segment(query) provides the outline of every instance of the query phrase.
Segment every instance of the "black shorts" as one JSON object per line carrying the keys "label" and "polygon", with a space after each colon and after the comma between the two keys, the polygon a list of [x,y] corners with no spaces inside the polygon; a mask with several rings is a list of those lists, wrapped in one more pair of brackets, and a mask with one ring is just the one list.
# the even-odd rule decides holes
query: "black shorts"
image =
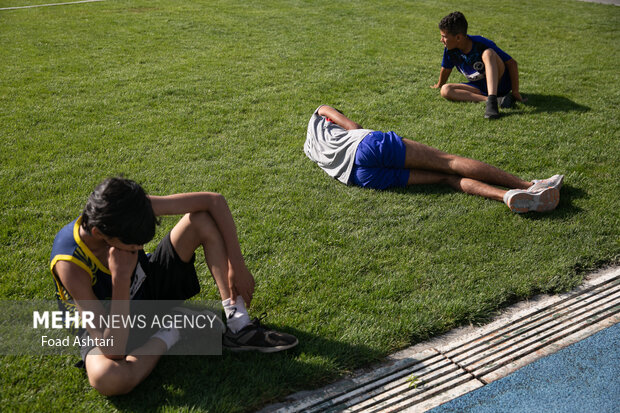
{"label": "black shorts", "polygon": [[[140,264],[147,276],[133,299],[138,300],[157,300],[181,303],[199,293],[200,287],[196,271],[194,266],[195,256],[194,254],[189,262],[184,262],[179,256],[172,245],[169,232],[158,245],[155,251],[151,254],[146,255],[146,259],[141,260]],[[126,350],[129,352],[145,343],[155,331],[148,331],[140,330],[140,334],[134,334],[136,330],[131,330]],[[86,356],[95,346],[82,346],[80,350],[81,360],[85,361]],[[83,339],[89,334],[86,330],[82,335]]]}
{"label": "black shorts", "polygon": [[195,255],[193,255],[189,262],[182,261],[172,245],[169,232],[158,245],[155,251],[151,254],[147,255],[148,259],[148,263],[142,263],[147,277],[136,295],[135,299],[152,300],[185,300],[194,296],[199,293],[200,287],[197,275],[194,267]]}

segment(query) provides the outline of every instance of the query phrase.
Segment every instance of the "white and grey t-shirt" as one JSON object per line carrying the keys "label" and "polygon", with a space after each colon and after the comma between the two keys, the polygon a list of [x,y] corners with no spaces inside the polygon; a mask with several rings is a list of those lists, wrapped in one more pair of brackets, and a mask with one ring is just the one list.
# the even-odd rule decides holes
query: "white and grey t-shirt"
{"label": "white and grey t-shirt", "polygon": [[326,119],[318,114],[319,106],[314,113],[309,121],[304,149],[305,154],[320,167],[330,176],[337,179],[347,185],[354,163],[356,150],[360,142],[374,130],[363,129],[347,130],[332,122],[327,122]]}

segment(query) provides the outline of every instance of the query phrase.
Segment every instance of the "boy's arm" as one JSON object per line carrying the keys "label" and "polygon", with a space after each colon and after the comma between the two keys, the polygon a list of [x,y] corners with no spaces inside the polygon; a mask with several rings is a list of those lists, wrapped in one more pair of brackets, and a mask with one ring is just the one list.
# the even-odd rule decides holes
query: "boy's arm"
{"label": "boy's arm", "polygon": [[512,59],[505,62],[506,69],[509,71],[509,75],[511,80],[512,93],[516,100],[521,102],[525,102],[528,100],[523,98],[520,94],[519,89],[519,80],[518,65],[516,60]]}
{"label": "boy's arm", "polygon": [[221,194],[206,192],[196,192],[194,193],[184,193],[165,196],[149,196],[155,216],[168,215],[177,215],[195,212],[208,212],[214,220],[222,235],[229,260],[229,287],[231,291],[231,302],[235,302],[238,295],[242,296],[249,307],[251,302],[254,289],[254,278],[245,265],[238,239],[236,227],[230,210],[225,199]]}
{"label": "boy's arm", "polygon": [[326,117],[332,120],[333,122],[347,130],[362,129],[361,125],[353,121],[348,118],[343,114],[334,108],[327,105],[322,105],[318,110],[318,115]]}
{"label": "boy's arm", "polygon": [[436,84],[431,86],[431,88],[435,89],[440,88],[446,83],[451,73],[452,69],[448,69],[443,67],[441,67],[439,78],[437,83]]}
{"label": "boy's arm", "polygon": [[[98,328],[97,323],[101,316],[106,317],[105,310],[93,291],[90,277],[86,271],[71,262],[60,261],[55,264],[54,270],[62,283],[74,300],[80,312],[89,311],[95,315],[95,329],[87,328],[92,339],[104,339],[113,338],[111,347],[99,347],[104,355],[111,359],[122,359],[125,355],[127,341],[129,334],[129,328]],[[108,263],[112,276],[112,298],[109,315],[129,316],[129,298],[130,282],[137,260],[137,253],[122,251],[112,248],[109,256]]]}

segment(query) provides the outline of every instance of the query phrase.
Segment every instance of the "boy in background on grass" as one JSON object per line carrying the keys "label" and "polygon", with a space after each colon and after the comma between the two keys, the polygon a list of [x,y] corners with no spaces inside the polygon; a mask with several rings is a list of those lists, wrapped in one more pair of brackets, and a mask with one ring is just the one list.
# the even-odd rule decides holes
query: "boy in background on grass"
{"label": "boy in background on grass", "polygon": [[[224,347],[236,351],[253,350],[263,352],[276,352],[294,347],[299,342],[293,336],[267,329],[256,319],[251,321],[245,306],[251,303],[255,282],[243,259],[232,216],[223,195],[207,192],[187,193],[164,196],[148,196],[138,183],[122,178],[110,178],[98,185],[91,194],[81,215],[58,232],[53,244],[50,268],[55,281],[59,303],[69,308],[74,304],[80,312],[90,311],[97,315],[128,317],[130,300],[185,300],[197,294],[200,288],[194,265],[194,252],[199,246],[204,249],[207,265],[218,287],[226,317],[227,328],[223,338]],[[148,376],[162,355],[182,338],[178,328],[163,328],[132,349],[129,345],[132,331],[123,325],[104,328],[88,328],[86,334],[100,342],[114,336],[113,345],[106,347],[83,346],[80,350],[90,384],[103,395],[115,395],[128,393]],[[146,255],[142,247],[155,236],[157,216],[183,214],[182,218],[159,244],[153,254]],[[103,309],[102,300],[110,300],[110,310]]]}
{"label": "boy in background on grass", "polygon": [[559,202],[559,193],[563,180],[563,175],[556,175],[548,179],[529,182],[483,162],[446,153],[412,140],[402,138],[393,132],[383,132],[363,129],[361,125],[351,120],[333,107],[322,105],[313,114],[308,125],[304,151],[308,157],[322,168],[327,174],[345,184],[382,190],[388,188],[427,184],[446,184],[459,191],[503,202],[514,212],[521,213],[532,211],[543,212],[555,209]]}
{"label": "boy in background on grass", "polygon": [[[521,102],[525,101],[519,91],[519,76],[517,62],[501,49],[492,41],[484,37],[467,34],[468,24],[463,14],[457,11],[450,14],[442,19],[439,24],[441,42],[445,45],[442,63],[438,82],[431,88],[440,88],[441,97],[454,101],[486,102],[485,118],[494,119],[500,117],[498,103],[503,108],[509,108],[513,106],[515,99]],[[455,65],[467,79],[468,83],[446,83]]]}

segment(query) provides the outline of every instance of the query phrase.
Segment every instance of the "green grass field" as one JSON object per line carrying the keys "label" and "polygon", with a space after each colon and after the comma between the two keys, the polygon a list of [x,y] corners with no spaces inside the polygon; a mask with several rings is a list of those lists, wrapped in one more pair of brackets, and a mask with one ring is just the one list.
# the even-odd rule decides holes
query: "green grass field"
{"label": "green grass field", "polygon": [[[268,324],[299,336],[299,348],[284,354],[207,357],[165,357],[152,375],[129,396],[104,398],[90,388],[83,372],[73,367],[78,357],[0,356],[0,411],[249,411],[296,391],[315,388],[405,347],[463,324],[484,322],[505,305],[541,292],[563,292],[579,284],[586,271],[620,261],[619,108],[620,8],[567,0],[481,1],[398,1],[229,1],[113,0],[104,2],[0,12],[0,290],[1,300],[53,299],[53,283],[47,264],[55,233],[79,214],[92,188],[104,178],[121,173],[141,183],[149,193],[161,195],[189,191],[215,191],[225,195],[235,217],[246,262],[258,282],[251,314],[269,313]],[[560,205],[553,213],[515,215],[504,204],[458,193],[442,187],[420,187],[383,192],[347,187],[331,179],[302,153],[310,115],[323,102],[337,107],[369,129],[389,130],[452,153],[480,159],[530,180],[565,173]],[[508,111],[495,123],[483,119],[484,105],[449,103],[428,87],[437,81],[443,48],[436,25],[441,17],[457,9],[467,16],[471,33],[490,37],[520,63],[521,89],[530,102]],[[205,264],[197,265],[203,285],[200,299],[218,299]],[[0,0],[0,7],[43,3],[35,0]],[[175,225],[176,218],[164,218],[156,240]],[[454,71],[450,80],[456,83],[464,78]]]}

